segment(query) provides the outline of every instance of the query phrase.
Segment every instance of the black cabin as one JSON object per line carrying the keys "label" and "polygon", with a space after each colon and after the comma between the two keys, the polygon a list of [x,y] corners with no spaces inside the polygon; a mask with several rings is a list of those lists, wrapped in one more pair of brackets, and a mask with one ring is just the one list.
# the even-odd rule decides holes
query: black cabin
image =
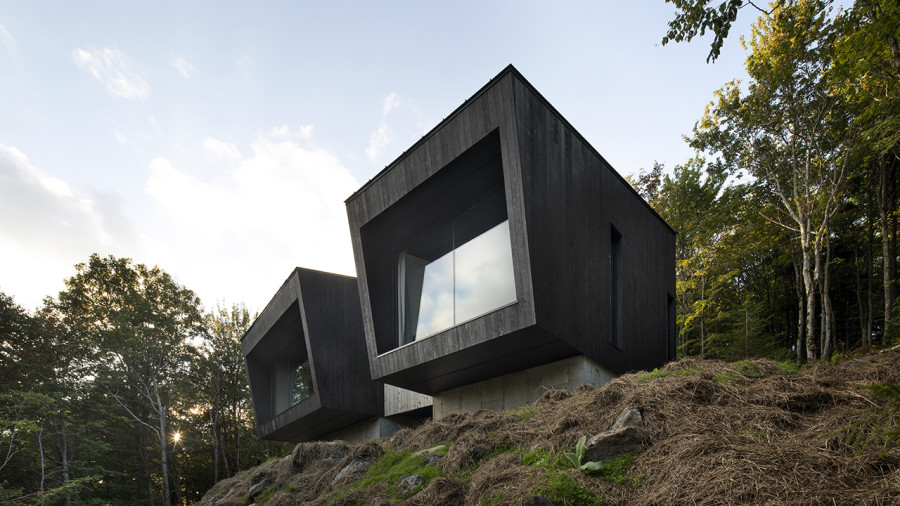
{"label": "black cabin", "polygon": [[584,355],[612,373],[658,367],[674,356],[675,233],[579,133],[510,65],[346,201],[356,264],[371,378],[429,395],[579,355]]}
{"label": "black cabin", "polygon": [[329,435],[384,413],[384,386],[370,378],[356,278],[301,268],[296,268],[240,341],[246,362],[259,436],[268,439],[300,442]]}

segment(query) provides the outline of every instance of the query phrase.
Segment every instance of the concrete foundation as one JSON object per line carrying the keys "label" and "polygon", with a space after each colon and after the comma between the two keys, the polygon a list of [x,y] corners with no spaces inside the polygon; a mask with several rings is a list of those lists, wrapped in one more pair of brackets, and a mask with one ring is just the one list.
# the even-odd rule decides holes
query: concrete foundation
{"label": "concrete foundation", "polygon": [[422,394],[398,387],[384,384],[384,415],[389,417],[395,415],[406,413],[426,407],[432,406],[432,397],[428,395]]}
{"label": "concrete foundation", "polygon": [[556,389],[573,391],[585,383],[600,387],[616,376],[585,355],[580,355],[566,359],[457,388],[433,396],[433,418],[437,420],[453,413],[464,412],[471,412],[481,409],[500,411],[518,408],[532,403],[542,396],[546,391]]}
{"label": "concrete foundation", "polygon": [[342,430],[320,438],[319,439],[325,441],[335,441],[339,440],[351,444],[363,443],[371,441],[380,437],[392,436],[401,428],[415,425],[422,422],[422,419],[400,416],[392,417],[377,417],[364,421]]}

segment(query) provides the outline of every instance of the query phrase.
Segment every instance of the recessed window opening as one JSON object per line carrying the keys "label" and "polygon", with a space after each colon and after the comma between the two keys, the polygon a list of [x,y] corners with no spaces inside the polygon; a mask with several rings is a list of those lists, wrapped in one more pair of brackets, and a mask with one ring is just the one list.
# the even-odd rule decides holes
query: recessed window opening
{"label": "recessed window opening", "polygon": [[399,346],[430,336],[509,304],[516,301],[510,236],[503,188],[499,187],[462,212],[425,233],[400,252],[397,261],[398,283],[398,296]]}
{"label": "recessed window opening", "polygon": [[622,330],[622,237],[615,227],[610,224],[609,272],[609,283],[610,291],[609,295],[610,305],[610,342],[621,349],[623,345]]}
{"label": "recessed window opening", "polygon": [[272,382],[274,386],[274,399],[275,415],[284,411],[308,398],[313,392],[311,369],[304,345],[299,341],[292,345],[288,357],[273,364],[272,371]]}

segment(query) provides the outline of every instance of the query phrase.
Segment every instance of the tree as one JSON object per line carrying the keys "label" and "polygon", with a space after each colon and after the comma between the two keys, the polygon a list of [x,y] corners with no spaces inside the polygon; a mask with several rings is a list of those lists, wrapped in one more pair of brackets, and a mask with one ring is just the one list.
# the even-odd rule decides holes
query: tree
{"label": "tree", "polygon": [[[826,74],[831,68],[834,35],[825,2],[818,0],[803,0],[777,9],[774,16],[762,16],[754,26],[747,66],[751,81],[746,95],[742,96],[739,83],[733,81],[723,89],[695,129],[693,147],[722,155],[721,161],[734,172],[747,170],[756,180],[759,191],[767,192],[774,198],[767,219],[795,233],[801,248],[801,269],[806,305],[806,359],[811,364],[817,360],[819,351],[815,337],[818,286],[823,277],[822,253],[827,243],[831,220],[840,207],[845,174],[852,147],[848,116],[827,85]],[[826,306],[829,292],[822,293]]]}
{"label": "tree", "polygon": [[678,42],[689,42],[697,35],[704,36],[707,30],[713,34],[713,40],[707,59],[707,63],[715,61],[720,54],[722,46],[730,31],[732,24],[737,18],[739,11],[746,7],[751,6],[761,13],[768,14],[781,7],[792,2],[784,0],[773,2],[769,10],[765,10],[751,0],[724,0],[716,7],[714,0],[666,0],[666,2],[674,4],[678,11],[674,19],[668,23],[669,28],[666,35],[662,40],[662,46],[671,41]]}
{"label": "tree", "polygon": [[58,307],[68,325],[94,347],[98,355],[97,379],[104,387],[109,397],[134,421],[153,433],[160,448],[162,501],[165,506],[171,503],[169,483],[168,446],[172,436],[168,423],[172,399],[178,389],[183,387],[187,376],[189,361],[194,352],[191,340],[205,334],[198,300],[193,292],[175,282],[171,276],[157,267],[149,268],[142,264],[135,265],[127,258],[101,257],[94,253],[87,264],[76,265],[76,275],[66,281],[66,290],[60,293]]}

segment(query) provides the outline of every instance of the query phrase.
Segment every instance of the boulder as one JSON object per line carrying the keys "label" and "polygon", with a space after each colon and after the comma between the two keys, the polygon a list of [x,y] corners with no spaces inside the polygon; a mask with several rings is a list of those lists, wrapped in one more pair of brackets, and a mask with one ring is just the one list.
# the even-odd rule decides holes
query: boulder
{"label": "boulder", "polygon": [[423,485],[426,481],[424,477],[417,474],[415,474],[401,479],[397,483],[397,489],[403,492],[407,492],[411,490],[420,485]]}
{"label": "boulder", "polygon": [[585,445],[585,456],[587,461],[601,461],[621,454],[641,451],[644,447],[638,430],[643,424],[643,417],[639,408],[635,406],[628,406],[621,412],[608,430],[595,435],[588,439]]}
{"label": "boulder", "polygon": [[441,459],[446,455],[442,454],[431,454],[433,455],[428,455],[423,458],[423,466],[428,466],[437,465]]}
{"label": "boulder", "polygon": [[341,481],[345,478],[354,474],[363,472],[370,466],[370,461],[367,460],[355,459],[346,466],[342,468],[332,481],[332,485],[334,485]]}

